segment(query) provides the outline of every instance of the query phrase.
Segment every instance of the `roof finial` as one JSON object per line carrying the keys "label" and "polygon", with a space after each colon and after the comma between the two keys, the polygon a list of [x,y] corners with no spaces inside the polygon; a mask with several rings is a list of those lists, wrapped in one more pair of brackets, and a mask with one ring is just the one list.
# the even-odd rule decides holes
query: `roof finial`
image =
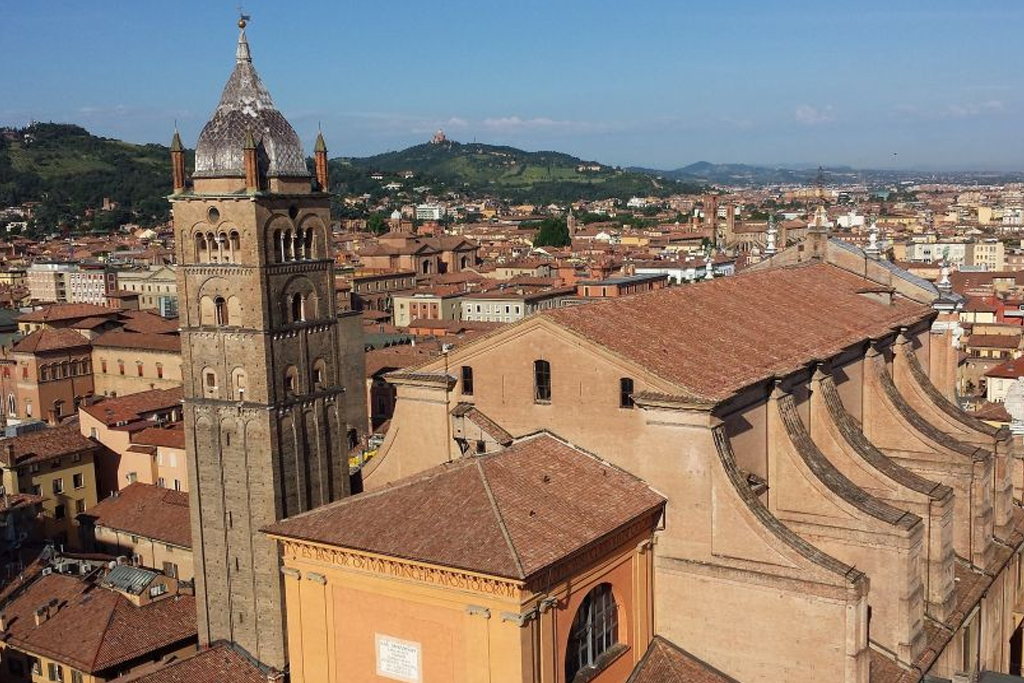
{"label": "roof finial", "polygon": [[249,21],[251,21],[251,16],[243,13],[239,6],[239,15],[238,26],[240,31],[236,53],[236,60],[239,62],[251,62],[251,56],[245,33],[245,29]]}

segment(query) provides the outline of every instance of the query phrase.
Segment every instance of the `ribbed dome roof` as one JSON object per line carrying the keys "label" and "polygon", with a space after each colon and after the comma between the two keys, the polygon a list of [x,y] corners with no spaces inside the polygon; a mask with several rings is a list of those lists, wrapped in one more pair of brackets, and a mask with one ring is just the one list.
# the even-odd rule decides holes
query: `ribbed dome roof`
{"label": "ribbed dome roof", "polygon": [[240,33],[236,56],[236,65],[224,89],[219,105],[201,132],[196,149],[195,177],[244,176],[244,145],[247,133],[251,132],[257,143],[261,172],[268,176],[303,177],[309,176],[301,143],[293,128],[279,111],[275,108],[270,95],[253,66],[244,28]]}

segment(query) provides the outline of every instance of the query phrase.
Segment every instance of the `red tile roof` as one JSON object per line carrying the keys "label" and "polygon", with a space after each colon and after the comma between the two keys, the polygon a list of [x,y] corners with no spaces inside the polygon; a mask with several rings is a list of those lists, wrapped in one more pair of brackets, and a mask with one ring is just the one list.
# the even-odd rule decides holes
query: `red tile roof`
{"label": "red tile roof", "polygon": [[1015,334],[971,334],[964,342],[964,346],[978,348],[1016,349],[1022,344],[1022,336]]}
{"label": "red tile roof", "polygon": [[191,533],[188,494],[151,485],[136,482],[100,502],[86,512],[85,516],[92,519],[98,525],[186,548],[191,548]]}
{"label": "red tile roof", "polygon": [[131,436],[131,440],[133,444],[171,448],[185,450],[185,435],[183,423],[179,422],[165,427],[149,427]]}
{"label": "red tile roof", "polygon": [[104,398],[95,403],[80,408],[85,412],[108,426],[132,422],[143,418],[149,414],[170,409],[179,405],[183,395],[180,386],[173,389],[156,389],[114,398]]}
{"label": "red tile roof", "polygon": [[54,351],[61,351],[79,348],[88,347],[90,342],[80,333],[70,328],[42,328],[30,334],[19,341],[11,348],[13,353],[42,353]]}
{"label": "red tile roof", "polygon": [[95,443],[81,434],[79,425],[76,420],[56,427],[49,427],[10,438],[0,439],[0,458],[7,463],[10,459],[9,453],[13,452],[14,465],[23,465],[98,449]]}
{"label": "red tile roof", "polygon": [[1009,360],[993,368],[984,374],[988,377],[1014,379],[1024,377],[1024,357]]}
{"label": "red tile roof", "polygon": [[743,388],[776,375],[783,375],[819,358],[828,357],[857,342],[887,333],[893,329],[925,318],[932,314],[931,308],[894,295],[891,306],[861,292],[872,283],[832,265],[814,262],[805,265],[748,272],[735,276],[545,312],[540,314],[644,367],[696,397],[712,402],[722,400]]}
{"label": "red tile roof", "polygon": [[[2,608],[9,627],[3,633],[7,645],[54,659],[89,673],[95,673],[134,659],[147,656],[155,651],[197,637],[195,599],[190,596],[178,596],[162,599],[138,608],[122,595],[99,587],[78,577],[51,574],[43,576]],[[37,626],[35,619],[35,610],[55,600],[56,613]]]}
{"label": "red tile roof", "polygon": [[652,641],[642,659],[638,663],[626,683],[737,683],[735,679],[718,670],[660,636],[656,636]]}
{"label": "red tile roof", "polygon": [[181,349],[180,338],[176,335],[133,332],[128,332],[120,330],[112,330],[98,336],[92,342],[94,347],[124,348],[175,353],[180,353]]}
{"label": "red tile roof", "polygon": [[661,509],[666,501],[642,481],[590,455],[569,446],[546,434],[525,439],[498,453],[465,458],[410,477],[381,490],[348,498],[274,524],[266,530],[271,534],[398,557],[509,578],[526,579],[636,519]]}
{"label": "red tile roof", "polygon": [[83,303],[76,303],[72,304],[55,304],[24,314],[18,318],[18,322],[29,322],[44,323],[79,319],[94,316],[112,318],[118,315],[117,311],[98,305]]}
{"label": "red tile roof", "polygon": [[147,310],[140,311],[122,311],[121,315],[124,320],[123,327],[127,332],[159,334],[177,334],[179,323],[178,318],[166,318]]}
{"label": "red tile roof", "polygon": [[187,658],[179,660],[139,677],[127,679],[135,683],[265,683],[269,680],[267,670],[229,644],[221,643]]}

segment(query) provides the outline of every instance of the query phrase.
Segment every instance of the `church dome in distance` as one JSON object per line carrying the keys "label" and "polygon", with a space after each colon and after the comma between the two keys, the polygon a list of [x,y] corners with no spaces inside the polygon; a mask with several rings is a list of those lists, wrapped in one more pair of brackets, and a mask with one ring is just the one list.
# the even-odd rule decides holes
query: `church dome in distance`
{"label": "church dome in distance", "polygon": [[240,23],[240,32],[236,54],[236,65],[223,91],[220,103],[200,134],[196,148],[194,177],[245,176],[244,150],[247,134],[251,133],[256,142],[261,175],[283,177],[309,177],[304,151],[296,132],[282,114],[275,108],[269,92],[263,84],[253,65],[244,29],[244,23]]}

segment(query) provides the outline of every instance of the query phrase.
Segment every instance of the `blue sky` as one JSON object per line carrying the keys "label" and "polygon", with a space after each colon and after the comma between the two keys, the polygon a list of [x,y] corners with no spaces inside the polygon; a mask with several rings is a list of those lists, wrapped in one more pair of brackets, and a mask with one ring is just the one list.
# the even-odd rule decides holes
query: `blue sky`
{"label": "blue sky", "polygon": [[[1018,48],[1024,25],[1024,1],[805,2],[646,0],[395,0],[388,2],[318,0],[303,2],[248,2],[243,6],[254,18],[247,32],[256,65],[277,103],[309,147],[321,121],[332,155],[370,155],[425,141],[434,129],[443,128],[452,139],[558,150],[607,163],[672,168],[703,159],[717,162],[839,164],[876,168],[1024,170],[1024,73]],[[235,2],[0,1],[0,124],[25,124],[31,119],[76,122],[99,134],[140,142],[169,142],[175,118],[190,145],[215,106],[231,68],[237,35]]]}

